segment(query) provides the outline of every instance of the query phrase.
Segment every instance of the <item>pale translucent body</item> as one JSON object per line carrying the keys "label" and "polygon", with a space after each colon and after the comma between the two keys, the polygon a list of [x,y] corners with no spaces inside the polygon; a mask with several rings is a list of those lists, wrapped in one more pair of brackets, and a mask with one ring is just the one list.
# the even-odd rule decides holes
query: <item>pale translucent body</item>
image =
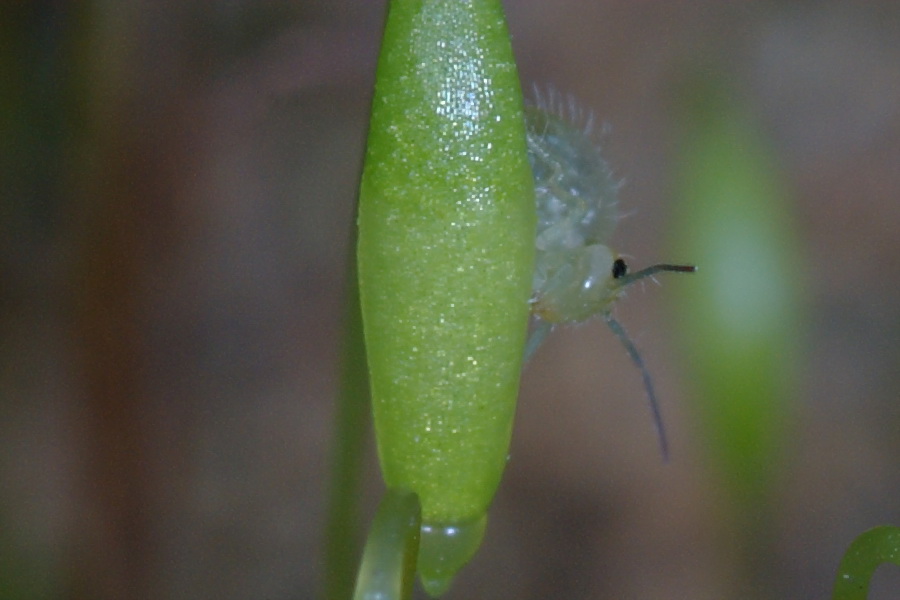
{"label": "pale translucent body", "polygon": [[620,288],[612,276],[612,268],[616,257],[606,243],[615,228],[617,216],[616,184],[606,163],[588,136],[560,117],[532,105],[526,111],[529,157],[535,181],[536,203],[538,218],[532,313],[549,323],[580,322],[599,314],[615,299]]}
{"label": "pale translucent body", "polygon": [[[609,168],[590,138],[589,127],[579,128],[563,117],[558,98],[551,96],[546,106],[531,106],[526,109],[526,119],[529,159],[534,176],[538,221],[536,239],[536,258],[531,303],[535,325],[526,347],[526,359],[531,357],[556,324],[581,322],[600,315],[623,344],[628,354],[641,373],[659,436],[662,453],[667,457],[668,447],[662,419],[651,379],[641,356],[621,325],[610,315],[611,306],[628,284],[662,271],[693,272],[696,267],[658,264],[629,275],[626,265],[606,244],[617,222],[617,185]],[[570,117],[579,112],[570,105]]]}

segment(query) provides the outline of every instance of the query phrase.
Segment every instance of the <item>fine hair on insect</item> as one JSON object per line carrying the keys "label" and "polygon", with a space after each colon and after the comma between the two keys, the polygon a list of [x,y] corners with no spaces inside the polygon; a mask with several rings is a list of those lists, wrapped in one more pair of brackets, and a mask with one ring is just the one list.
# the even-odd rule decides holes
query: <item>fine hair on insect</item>
{"label": "fine hair on insect", "polygon": [[580,323],[597,316],[601,317],[623,345],[632,362],[640,371],[656,429],[663,458],[668,459],[669,445],[652,379],[641,355],[621,324],[612,315],[612,307],[628,285],[663,272],[695,273],[696,266],[663,263],[650,266],[632,273],[624,260],[609,247],[608,243],[618,219],[617,194],[620,186],[591,138],[594,124],[593,117],[570,98],[566,100],[556,91],[542,93],[535,88],[535,103],[525,107],[528,155],[534,177],[537,213],[536,251],[535,268],[530,303],[534,326],[525,348],[525,360],[529,359],[557,325]]}

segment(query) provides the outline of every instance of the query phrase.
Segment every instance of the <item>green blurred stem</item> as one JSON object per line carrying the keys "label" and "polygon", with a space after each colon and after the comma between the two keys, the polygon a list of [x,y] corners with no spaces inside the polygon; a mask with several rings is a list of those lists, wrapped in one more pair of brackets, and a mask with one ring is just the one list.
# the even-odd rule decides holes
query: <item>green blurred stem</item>
{"label": "green blurred stem", "polygon": [[776,538],[773,515],[778,487],[784,471],[805,351],[804,344],[808,306],[804,276],[809,270],[793,209],[794,203],[772,144],[730,87],[731,75],[723,68],[710,67],[685,83],[684,126],[679,154],[679,195],[676,256],[687,257],[702,269],[689,285],[678,286],[682,356],[692,388],[689,397],[703,433],[710,462],[728,498],[724,504],[722,545],[735,549],[742,588],[735,598],[770,597]]}
{"label": "green blurred stem", "polygon": [[414,493],[402,490],[388,490],[378,509],[367,540],[358,576],[353,600],[405,600],[410,598],[415,575],[421,523],[421,513],[418,498]]}
{"label": "green blurred stem", "polygon": [[833,591],[833,600],[865,600],[868,594],[871,578],[876,568],[884,563],[892,563],[900,566],[900,528],[891,526],[880,526],[865,532],[853,541],[847,550],[840,564]]}
{"label": "green blurred stem", "polygon": [[[337,402],[333,439],[331,487],[329,491],[328,514],[326,527],[325,572],[325,599],[330,600],[345,600],[351,598],[353,577],[356,569],[359,522],[358,505],[362,459],[369,433],[370,400],[367,363],[362,330],[356,262],[355,243],[349,253],[345,302],[340,387]],[[351,239],[356,240],[355,227]]]}

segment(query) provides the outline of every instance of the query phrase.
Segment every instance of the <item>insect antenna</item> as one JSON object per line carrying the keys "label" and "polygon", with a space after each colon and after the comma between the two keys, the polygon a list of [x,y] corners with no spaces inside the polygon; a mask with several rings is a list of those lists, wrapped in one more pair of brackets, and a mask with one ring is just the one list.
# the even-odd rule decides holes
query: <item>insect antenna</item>
{"label": "insect antenna", "polygon": [[[619,339],[625,348],[634,365],[638,368],[642,376],[643,382],[650,406],[653,420],[657,431],[663,461],[667,463],[669,456],[669,446],[661,412],[655,392],[652,380],[640,353],[622,326],[610,313],[605,313],[604,318],[609,328]],[[654,268],[654,266],[634,274],[639,274]]]}
{"label": "insect antenna", "polygon": [[659,264],[650,266],[633,273],[628,273],[624,261],[618,259],[615,265],[619,267],[619,271],[614,271],[614,277],[621,288],[642,279],[649,277],[661,272],[675,272],[692,273],[697,271],[697,267],[692,265]]}
{"label": "insect antenna", "polygon": [[[656,264],[633,273],[622,272],[621,274],[613,274],[619,286],[623,287],[642,279],[649,277],[661,272],[673,272],[692,273],[697,271],[697,267],[692,265]],[[626,270],[623,265],[622,270]]]}

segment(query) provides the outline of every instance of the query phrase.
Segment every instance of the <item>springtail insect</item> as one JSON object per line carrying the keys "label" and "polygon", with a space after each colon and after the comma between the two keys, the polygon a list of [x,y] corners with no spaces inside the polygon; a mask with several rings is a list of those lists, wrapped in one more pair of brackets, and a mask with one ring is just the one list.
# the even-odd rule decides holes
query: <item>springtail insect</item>
{"label": "springtail insect", "polygon": [[530,358],[556,325],[582,322],[599,315],[624,346],[631,360],[641,373],[664,460],[668,457],[669,448],[662,417],[651,377],[638,350],[622,326],[611,314],[612,306],[628,285],[661,272],[696,272],[696,266],[668,264],[658,264],[630,273],[624,260],[606,246],[618,220],[617,205],[618,187],[607,164],[590,138],[590,120],[581,128],[574,122],[581,118],[578,108],[570,101],[567,114],[558,97],[552,95],[545,101],[538,97],[538,106],[526,106],[528,154],[535,182],[537,212],[536,255],[532,294],[530,301],[534,327],[526,345],[525,360]]}

